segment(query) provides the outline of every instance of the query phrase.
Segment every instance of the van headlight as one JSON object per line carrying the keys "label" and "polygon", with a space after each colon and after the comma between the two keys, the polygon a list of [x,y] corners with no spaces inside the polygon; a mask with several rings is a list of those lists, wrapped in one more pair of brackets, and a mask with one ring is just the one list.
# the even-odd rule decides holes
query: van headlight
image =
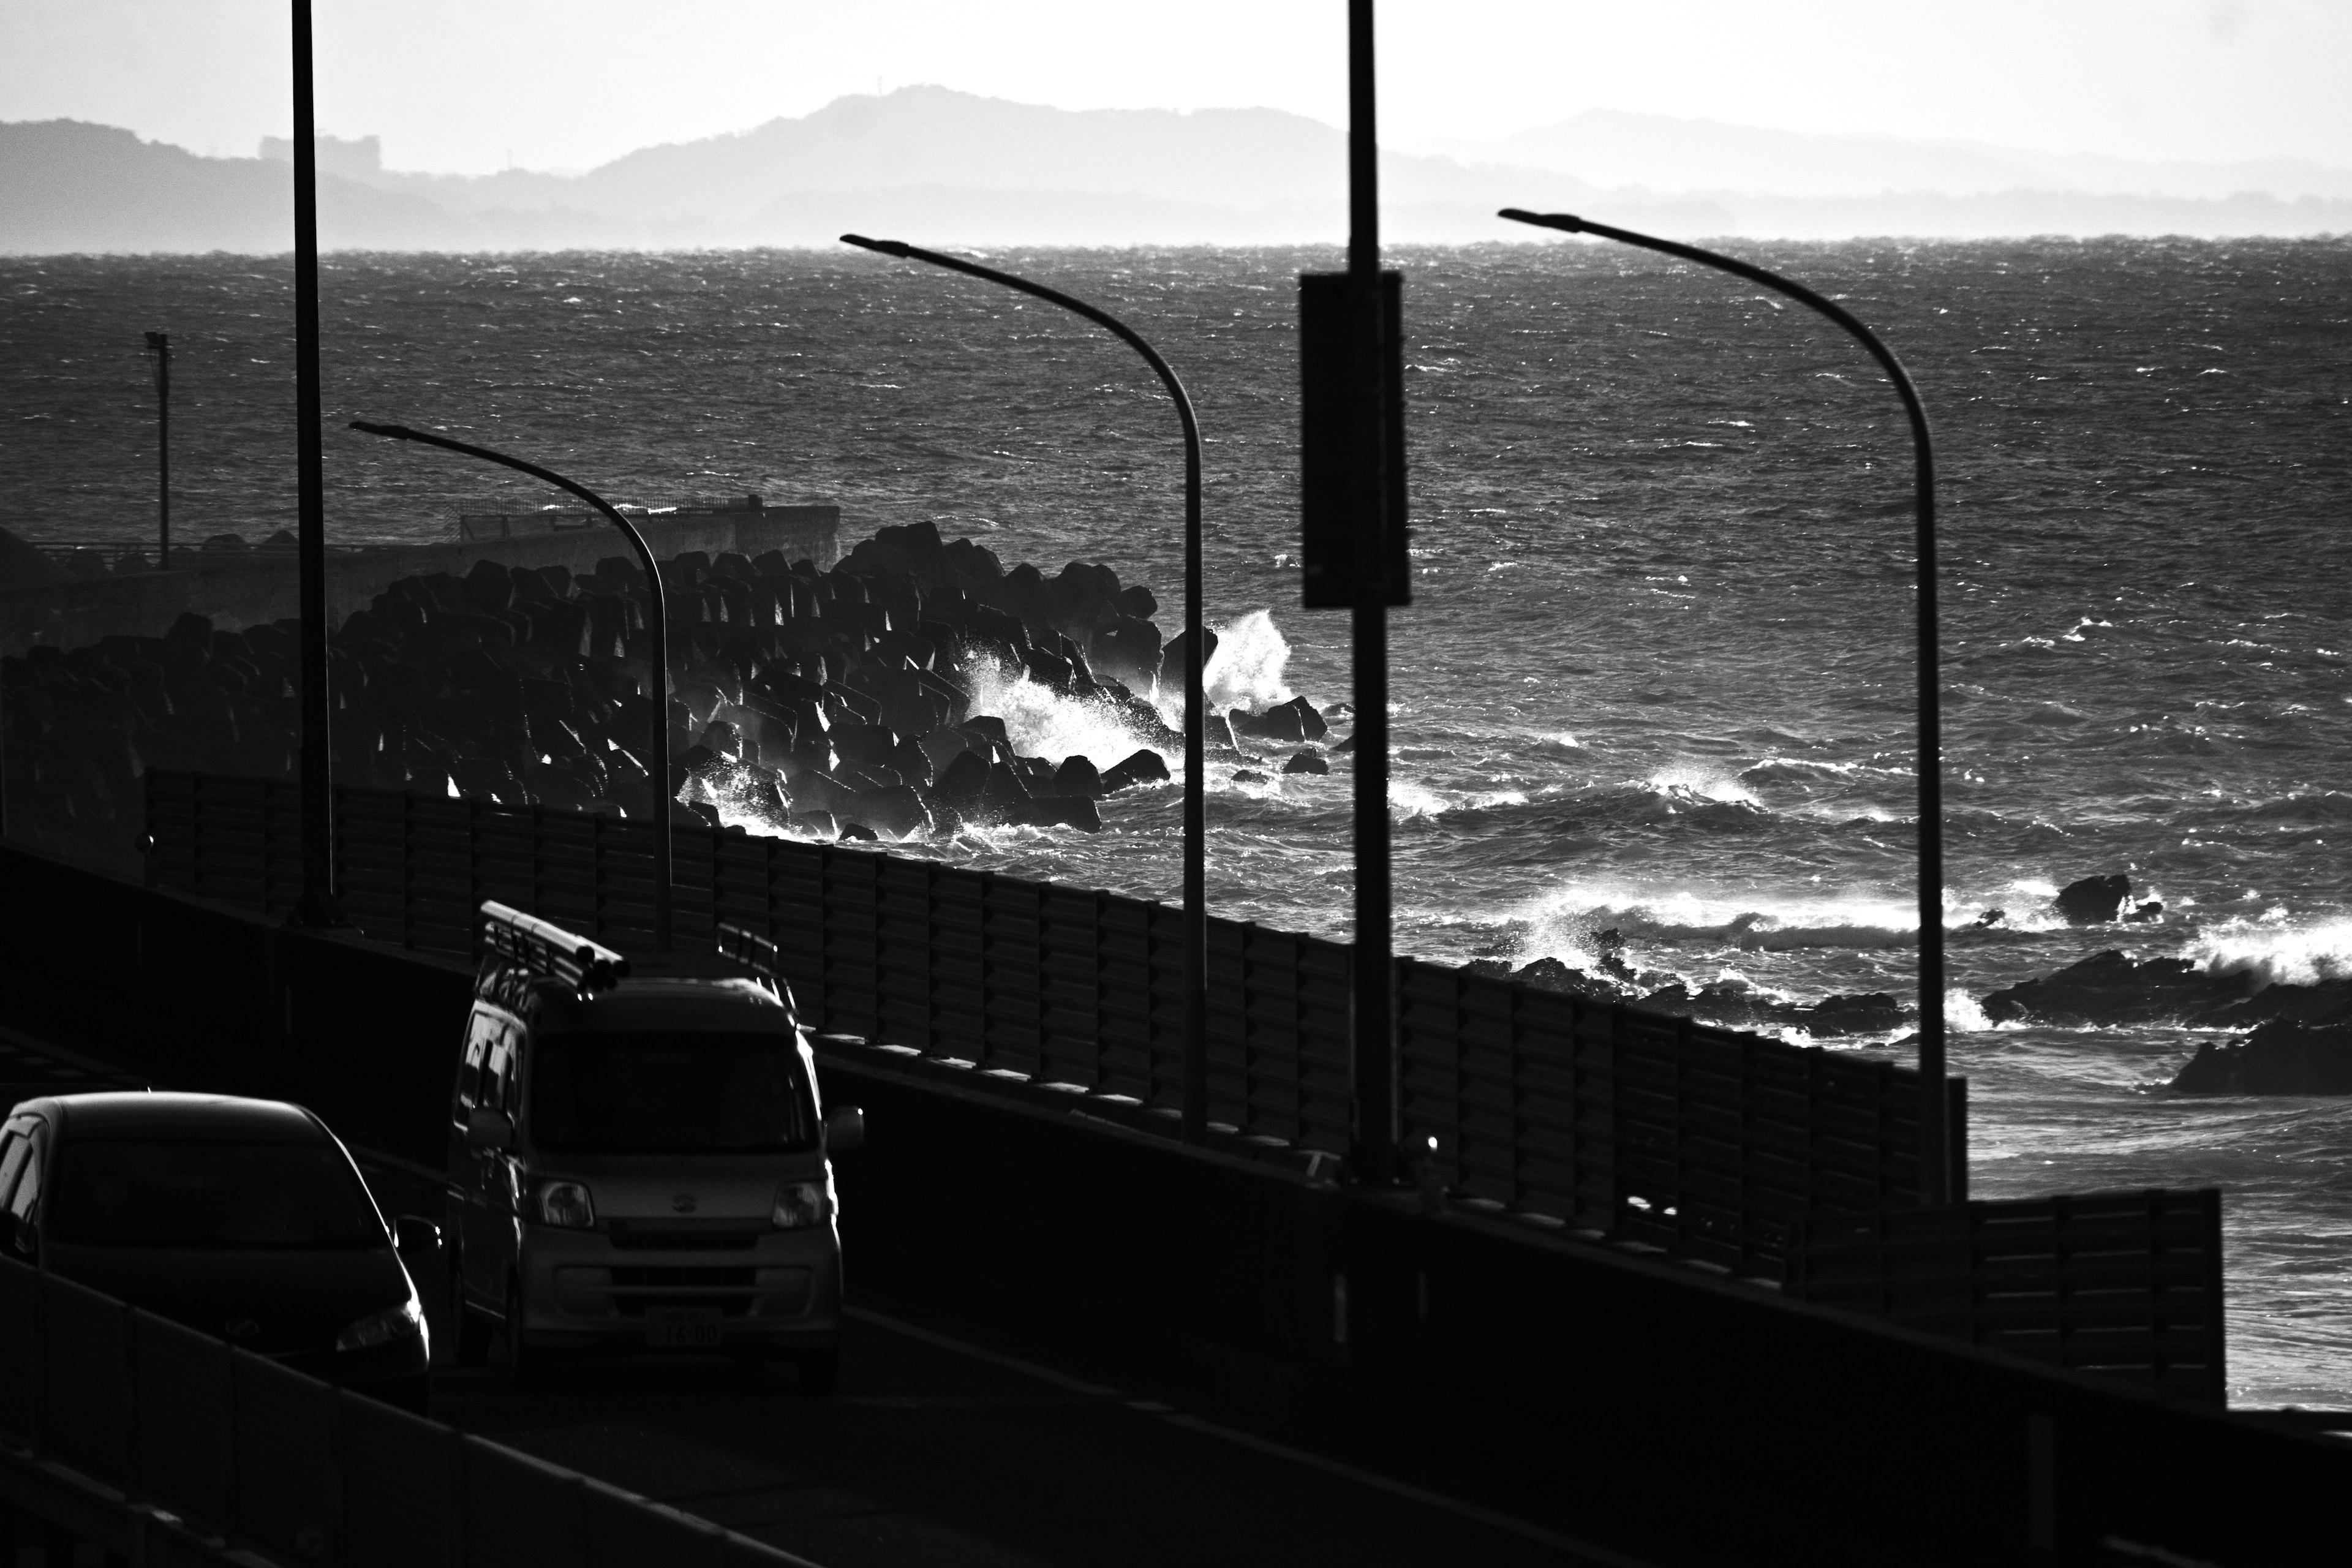
{"label": "van headlight", "polygon": [[785,1184],[779,1188],[772,1213],[772,1222],[778,1230],[788,1230],[811,1227],[824,1223],[831,1215],[832,1205],[825,1185],[816,1183],[801,1182]]}
{"label": "van headlight", "polygon": [[539,1193],[539,1206],[542,1220],[551,1226],[582,1229],[593,1228],[595,1222],[593,1202],[586,1185],[578,1182],[558,1181],[545,1184]]}
{"label": "van headlight", "polygon": [[408,1339],[423,1337],[425,1321],[420,1301],[413,1294],[400,1305],[354,1321],[343,1329],[336,1340],[337,1351],[353,1351],[376,1347]]}

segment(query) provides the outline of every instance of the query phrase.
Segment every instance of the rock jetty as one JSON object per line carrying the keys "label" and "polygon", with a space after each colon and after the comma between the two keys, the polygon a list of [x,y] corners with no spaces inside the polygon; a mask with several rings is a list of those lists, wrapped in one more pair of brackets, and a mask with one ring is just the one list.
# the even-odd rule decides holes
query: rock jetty
{"label": "rock jetty", "polygon": [[[895,838],[976,822],[1098,829],[1098,798],[1169,777],[1160,752],[1181,745],[1149,700],[1165,653],[1152,594],[1102,565],[1073,562],[1052,578],[923,523],[879,531],[829,572],[780,555],[683,553],[663,564],[673,671],[667,715],[674,794],[714,825],[726,814],[828,836]],[[654,800],[648,589],[635,562],[615,555],[587,574],[478,562],[470,572],[401,578],[331,632],[336,773],[341,783],[640,816]],[[139,777],[149,766],[290,778],[299,736],[297,622],[222,629],[190,613],[161,637],[116,637],[4,661],[9,805],[15,833],[60,851],[135,861],[142,814]],[[976,709],[983,674],[1025,675],[1070,700],[1099,705],[1144,743],[1117,762],[1019,755],[1002,719]],[[1241,721],[1251,733],[1290,742],[1325,733],[1323,716],[1300,700]]]}

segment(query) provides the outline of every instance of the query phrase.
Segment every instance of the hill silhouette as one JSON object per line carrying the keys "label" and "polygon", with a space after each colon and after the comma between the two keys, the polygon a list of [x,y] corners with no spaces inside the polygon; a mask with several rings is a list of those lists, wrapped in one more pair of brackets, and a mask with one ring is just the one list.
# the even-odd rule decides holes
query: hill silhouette
{"label": "hill silhouette", "polygon": [[[1071,111],[918,86],[851,98],[740,132],[641,149],[580,174],[442,175],[383,170],[375,139],[320,139],[320,242],[330,248],[467,250],[831,245],[841,231],[863,228],[941,245],[1334,244],[1346,238],[1344,133],[1305,117],[1270,109]],[[2352,231],[2352,198],[2247,194],[2200,199],[2113,188],[2095,193],[2021,183],[1958,195],[1928,182],[1874,192],[1849,188],[1871,168],[1934,172],[1877,148],[1814,148],[1811,191],[1755,194],[1733,186],[1609,189],[1569,171],[1579,144],[1588,166],[1622,175],[1643,127],[1590,116],[1500,144],[1456,144],[1457,157],[1389,153],[1382,159],[1384,238],[1400,243],[1527,239],[1492,216],[1500,205],[1572,210],[1669,234],[1808,237],[2050,234],[2306,234]],[[209,158],[101,124],[52,121],[0,124],[0,252],[283,251],[291,247],[289,148],[265,142],[265,158]],[[1652,148],[1651,165],[1737,174],[1771,168],[1781,134],[1686,121],[1677,142]],[[1724,152],[1726,135],[1767,139],[1746,164]],[[1968,164],[1990,180],[2007,165]]]}

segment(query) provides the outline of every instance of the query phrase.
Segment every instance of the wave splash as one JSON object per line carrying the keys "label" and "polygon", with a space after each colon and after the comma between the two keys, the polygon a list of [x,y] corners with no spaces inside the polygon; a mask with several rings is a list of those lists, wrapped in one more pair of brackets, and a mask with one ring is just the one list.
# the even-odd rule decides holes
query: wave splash
{"label": "wave splash", "polygon": [[2184,955],[2202,964],[2209,975],[2219,976],[2240,974],[2252,976],[2257,990],[2275,984],[2308,986],[2352,978],[2352,919],[2289,929],[2267,922],[2230,922],[2200,934],[2189,947]]}

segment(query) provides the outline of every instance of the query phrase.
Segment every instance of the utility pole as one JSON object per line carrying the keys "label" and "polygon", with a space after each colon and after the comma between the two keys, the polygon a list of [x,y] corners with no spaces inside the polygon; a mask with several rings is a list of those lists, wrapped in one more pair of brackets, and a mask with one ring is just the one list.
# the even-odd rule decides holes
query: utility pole
{"label": "utility pole", "polygon": [[294,229],[297,356],[298,550],[300,687],[299,783],[302,885],[293,923],[315,928],[343,924],[334,889],[330,683],[323,528],[323,483],[315,126],[310,0],[292,0]]}
{"label": "utility pole", "polygon": [[1349,0],[1350,236],[1347,272],[1301,276],[1303,605],[1344,609],[1351,611],[1355,869],[1351,1064],[1353,1118],[1349,1168],[1358,1183],[1384,1185],[1400,1180],[1389,787],[1387,612],[1410,602],[1402,420],[1401,275],[1380,268],[1373,0]]}
{"label": "utility pole", "polygon": [[145,333],[147,347],[154,358],[155,381],[158,404],[159,489],[159,569],[168,570],[170,562],[170,443],[169,439],[171,352],[168,332],[151,331]]}

